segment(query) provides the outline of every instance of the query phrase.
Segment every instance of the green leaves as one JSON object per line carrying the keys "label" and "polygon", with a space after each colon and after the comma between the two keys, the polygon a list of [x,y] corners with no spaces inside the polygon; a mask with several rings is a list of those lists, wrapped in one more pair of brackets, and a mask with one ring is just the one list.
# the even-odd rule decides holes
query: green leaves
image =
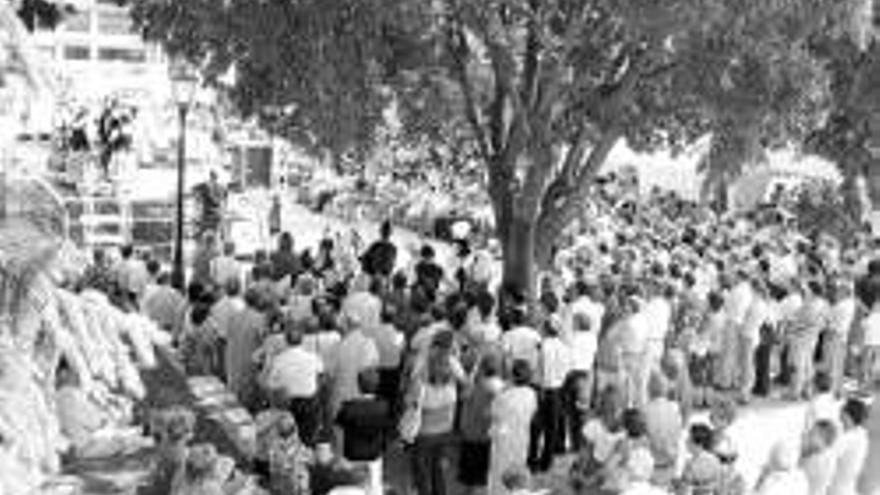
{"label": "green leaves", "polygon": [[[404,145],[470,150],[460,156],[479,158],[493,177],[495,190],[518,195],[527,182],[541,192],[555,182],[589,177],[589,150],[608,136],[624,136],[639,151],[667,147],[680,150],[708,132],[720,136],[712,166],[734,167],[756,147],[800,138],[825,118],[831,94],[857,82],[827,77],[835,68],[808,43],[820,31],[838,39],[850,31],[857,7],[838,0],[512,0],[224,0],[133,0],[134,16],[144,35],[197,63],[211,82],[235,66],[238,78],[229,95],[242,114],[261,116],[267,107],[296,108],[282,120],[263,119],[276,130],[339,154],[376,145],[380,129],[387,128],[389,107],[402,125],[398,139]],[[584,150],[560,168],[555,162],[561,148]],[[557,190],[576,192],[575,183]],[[827,50],[849,50],[827,45]]]}
{"label": "green leaves", "polygon": [[58,0],[19,0],[17,14],[25,26],[29,31],[33,31],[40,27],[54,29],[57,25],[61,23],[65,15],[71,13],[75,10],[65,2]]}

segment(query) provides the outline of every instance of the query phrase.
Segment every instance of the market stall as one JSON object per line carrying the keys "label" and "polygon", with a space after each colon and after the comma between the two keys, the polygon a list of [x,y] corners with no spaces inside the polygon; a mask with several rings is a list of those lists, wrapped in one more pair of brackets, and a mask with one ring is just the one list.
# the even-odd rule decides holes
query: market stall
{"label": "market stall", "polygon": [[[0,225],[0,382],[0,494],[26,495],[32,493],[76,493],[75,483],[61,483],[61,456],[86,457],[93,455],[115,455],[148,441],[132,428],[134,404],[146,395],[139,369],[156,366],[154,346],[167,344],[167,336],[148,320],[136,314],[126,314],[112,305],[103,294],[90,291],[74,292],[67,286],[85,266],[72,246],[60,242],[24,221],[9,220]],[[70,416],[84,412],[70,410],[67,392],[75,390],[76,398],[102,416],[96,428],[72,434]]]}

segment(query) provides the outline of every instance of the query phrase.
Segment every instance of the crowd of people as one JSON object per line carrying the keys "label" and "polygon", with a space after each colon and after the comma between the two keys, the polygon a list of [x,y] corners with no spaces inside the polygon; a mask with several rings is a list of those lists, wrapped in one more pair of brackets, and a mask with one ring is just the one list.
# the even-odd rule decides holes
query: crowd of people
{"label": "crowd of people", "polygon": [[[458,241],[454,258],[446,261],[427,243],[414,263],[402,264],[390,224],[383,224],[378,240],[363,248],[328,237],[314,254],[296,251],[292,234],[280,233],[277,250],[257,256],[252,267],[241,264],[230,241],[219,248],[211,236],[197,255],[185,295],[173,289],[159,262],[139,259],[128,246],[114,267],[99,255],[87,280],[114,294],[118,304],[147,315],[171,334],[189,375],[216,375],[257,419],[261,445],[253,467],[273,493],[383,493],[390,483],[382,462],[401,450],[408,461],[408,482],[421,495],[487,491],[490,495],[532,493],[532,477],[572,458],[567,489],[580,494],[725,494],[846,495],[878,493],[878,481],[866,466],[879,464],[878,442],[870,443],[868,426],[879,418],[870,409],[870,395],[880,375],[880,262],[874,261],[878,245],[868,233],[843,241],[800,230],[792,223],[753,214],[720,216],[665,193],[637,199],[612,180],[599,181],[583,219],[567,235],[534,291],[501,285],[490,251]],[[802,436],[778,439],[757,482],[748,484],[737,467],[739,439],[730,430],[739,408],[763,397],[808,402]]]}

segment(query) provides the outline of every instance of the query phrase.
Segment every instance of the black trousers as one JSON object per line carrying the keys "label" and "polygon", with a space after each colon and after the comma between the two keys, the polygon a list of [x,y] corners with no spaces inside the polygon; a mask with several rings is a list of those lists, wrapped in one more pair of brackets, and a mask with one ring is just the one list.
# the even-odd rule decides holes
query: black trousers
{"label": "black trousers", "polygon": [[[587,411],[583,410],[584,404],[579,404],[579,400],[583,394],[582,387],[593,387],[596,380],[590,373],[580,370],[576,370],[569,373],[566,379],[563,391],[563,404],[564,416],[563,431],[567,432],[570,440],[571,451],[578,452],[584,447],[585,441],[583,437],[583,429]],[[592,400],[592,390],[590,394]]]}
{"label": "black trousers", "polygon": [[779,360],[779,374],[776,379],[777,383],[783,386],[787,386],[791,384],[793,377],[794,371],[790,363],[790,350],[787,343],[783,343],[781,348]]}
{"label": "black trousers", "polygon": [[300,437],[303,443],[310,447],[314,447],[317,435],[320,429],[322,414],[321,402],[317,393],[315,396],[304,398],[293,398],[288,401],[288,409],[294,417],[297,423]]}
{"label": "black trousers", "polygon": [[445,466],[447,459],[450,437],[444,433],[436,435],[424,435],[418,436],[410,448],[410,452],[414,482],[418,495],[446,495],[448,487],[446,481],[447,474]]}
{"label": "black trousers", "polygon": [[754,387],[752,393],[756,396],[765,397],[770,394],[772,386],[771,367],[773,351],[773,343],[763,339],[759,344],[756,350],[755,359],[756,374]]}
{"label": "black trousers", "polygon": [[538,410],[532,422],[528,458],[530,467],[539,471],[548,471],[552,465],[555,455],[564,453],[565,443],[565,436],[564,397],[562,388],[539,389],[539,403]]}

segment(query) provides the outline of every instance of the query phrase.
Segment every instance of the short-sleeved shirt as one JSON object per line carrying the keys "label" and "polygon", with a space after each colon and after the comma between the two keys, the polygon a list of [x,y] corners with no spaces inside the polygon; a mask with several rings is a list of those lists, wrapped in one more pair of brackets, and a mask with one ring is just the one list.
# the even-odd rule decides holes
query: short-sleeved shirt
{"label": "short-sleeved shirt", "polygon": [[862,324],[864,339],[864,345],[873,347],[880,346],[880,311],[874,311],[863,320]]}
{"label": "short-sleeved shirt", "polygon": [[276,356],[270,361],[266,384],[269,389],[279,391],[286,399],[314,397],[318,390],[318,377],[324,370],[323,361],[316,355],[298,346],[289,348]]}
{"label": "short-sleeved shirt", "polygon": [[501,346],[506,356],[512,361],[521,359],[527,361],[531,366],[531,370],[537,370],[539,361],[539,348],[541,341],[541,337],[537,330],[530,327],[521,326],[512,329],[502,335],[501,340]]}
{"label": "short-sleeved shirt", "polygon": [[571,350],[562,340],[557,337],[545,338],[541,344],[541,369],[541,386],[550,389],[557,389],[562,387],[567,376],[571,369]]}

